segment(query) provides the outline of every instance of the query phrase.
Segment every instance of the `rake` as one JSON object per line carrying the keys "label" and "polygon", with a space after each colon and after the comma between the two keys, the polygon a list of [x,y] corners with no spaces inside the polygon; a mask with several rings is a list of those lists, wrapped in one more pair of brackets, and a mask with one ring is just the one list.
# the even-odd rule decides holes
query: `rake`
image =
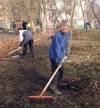
{"label": "rake", "polygon": [[64,57],[61,63],[57,68],[54,73],[53,73],[51,77],[45,86],[40,95],[34,96],[28,96],[29,101],[34,101],[43,100],[41,101],[45,100],[48,101],[46,100],[51,101],[55,99],[51,96],[47,96],[49,95],[45,96],[44,94],[50,84],[54,77],[57,73],[60,68],[61,68],[62,64],[67,57],[68,56]]}

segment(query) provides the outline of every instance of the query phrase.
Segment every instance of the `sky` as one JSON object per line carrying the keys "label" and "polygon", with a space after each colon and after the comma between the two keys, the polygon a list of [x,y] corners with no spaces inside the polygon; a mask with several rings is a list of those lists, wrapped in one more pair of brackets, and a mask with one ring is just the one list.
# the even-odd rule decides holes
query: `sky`
{"label": "sky", "polygon": [[96,4],[97,2],[100,6],[100,0],[96,0]]}

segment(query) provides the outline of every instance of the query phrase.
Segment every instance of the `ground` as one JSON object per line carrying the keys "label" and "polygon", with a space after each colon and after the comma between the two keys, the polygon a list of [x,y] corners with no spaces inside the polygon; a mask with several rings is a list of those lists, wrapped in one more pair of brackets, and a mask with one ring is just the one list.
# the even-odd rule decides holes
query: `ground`
{"label": "ground", "polygon": [[[65,61],[64,66],[65,70],[64,72],[63,83],[67,83],[67,86],[60,87],[58,88],[62,91],[63,95],[59,96],[54,94],[48,89],[45,94],[45,95],[49,95],[54,97],[54,101],[51,103],[47,102],[41,103],[35,103],[36,107],[37,108],[49,108],[47,107],[54,108],[99,108],[100,106],[100,31],[94,30],[92,30],[87,32],[88,33],[74,31],[71,43],[70,50],[70,54],[67,60]],[[2,59],[5,57],[11,57],[6,54],[14,48],[16,48],[16,45],[12,48],[10,48],[10,44],[15,45],[17,41],[18,36],[13,36],[9,37],[6,33],[7,37],[6,40],[2,39],[1,40],[1,46],[0,48],[2,53],[0,55],[0,104],[0,108],[28,108],[29,101],[28,100],[28,96],[33,95],[40,95],[41,92],[43,88],[47,82],[51,73],[50,64],[48,56],[48,49],[50,45],[52,39],[44,38],[44,36],[36,36],[34,37],[35,41],[38,37],[40,39],[34,43],[35,51],[37,56],[34,60],[30,54],[29,54],[25,57],[23,61],[20,61],[20,59]],[[10,43],[9,47],[4,48],[5,44],[7,46],[4,42]],[[34,108],[34,103],[32,102],[29,107]],[[12,43],[12,38],[14,39],[13,44]],[[10,40],[10,42],[6,41]],[[47,103],[47,105],[44,104]]]}

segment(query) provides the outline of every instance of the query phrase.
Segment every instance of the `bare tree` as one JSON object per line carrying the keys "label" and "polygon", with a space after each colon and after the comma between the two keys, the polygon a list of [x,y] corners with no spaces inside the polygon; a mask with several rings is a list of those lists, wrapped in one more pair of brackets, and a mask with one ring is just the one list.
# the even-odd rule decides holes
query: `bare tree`
{"label": "bare tree", "polygon": [[49,12],[49,7],[52,1],[53,0],[39,0],[40,12],[41,10],[40,15],[41,13],[40,18],[40,23],[41,31],[45,31],[44,32],[46,31],[46,26],[47,14],[48,10]]}
{"label": "bare tree", "polygon": [[80,0],[80,4],[83,16],[84,22],[84,26],[85,24],[85,15],[84,10],[82,5],[82,1]]}
{"label": "bare tree", "polygon": [[71,7],[70,20],[70,27],[73,28],[73,20],[75,9],[76,4],[76,0],[72,1],[74,0],[71,0]]}
{"label": "bare tree", "polygon": [[95,6],[94,8],[95,4],[95,1],[97,0],[91,0],[93,1],[88,0],[90,4],[93,14],[97,21],[99,25],[99,29],[100,27],[100,20],[95,11]]}

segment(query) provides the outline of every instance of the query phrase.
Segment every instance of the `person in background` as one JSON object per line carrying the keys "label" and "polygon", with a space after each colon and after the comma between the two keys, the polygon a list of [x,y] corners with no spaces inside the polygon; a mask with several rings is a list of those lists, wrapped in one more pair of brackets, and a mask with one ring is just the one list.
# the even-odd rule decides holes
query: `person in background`
{"label": "person in background", "polygon": [[[67,31],[68,27],[67,23],[65,20],[61,21],[60,26],[59,32],[58,30],[54,35],[52,39],[52,41],[51,45],[49,49],[49,56],[51,64],[52,75],[54,72],[61,63],[63,58],[68,55],[68,53],[69,47],[68,47],[71,34],[69,34],[71,33]],[[62,79],[63,75],[63,70],[64,72],[63,66],[63,64],[55,76],[53,81],[50,86],[50,89],[52,89],[54,93],[59,95],[62,94],[60,90],[58,89],[58,85],[59,85]]]}
{"label": "person in background", "polygon": [[13,33],[16,34],[16,24],[14,20],[12,23],[13,31]]}
{"label": "person in background", "polygon": [[86,32],[87,32],[89,28],[91,29],[92,28],[91,25],[91,21],[90,21],[87,19],[85,19],[84,28]]}
{"label": "person in background", "polygon": [[17,20],[16,25],[16,33],[18,34],[20,29],[22,28],[22,22],[19,20]]}
{"label": "person in background", "polygon": [[34,59],[35,57],[33,43],[33,36],[30,30],[29,29],[27,30],[22,30],[22,29],[18,32],[20,32],[20,46],[23,47],[23,51],[21,56],[22,60],[25,55],[26,55],[28,47],[30,48],[30,51]]}
{"label": "person in background", "polygon": [[27,22],[23,20],[22,24],[23,30],[27,30],[27,25],[28,23]]}

